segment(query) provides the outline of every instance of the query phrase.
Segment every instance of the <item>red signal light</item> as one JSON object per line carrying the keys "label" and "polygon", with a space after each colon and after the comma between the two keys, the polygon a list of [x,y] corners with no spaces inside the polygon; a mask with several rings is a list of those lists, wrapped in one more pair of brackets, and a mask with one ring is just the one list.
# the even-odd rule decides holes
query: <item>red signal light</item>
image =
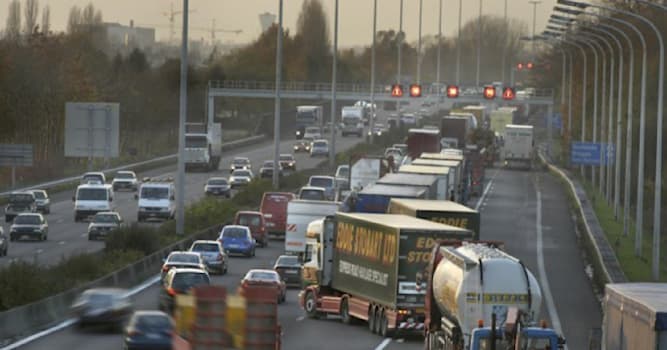
{"label": "red signal light", "polygon": [[526,64],[526,68],[529,69],[533,69],[534,67],[534,66],[533,62],[529,62]]}
{"label": "red signal light", "polygon": [[447,97],[452,98],[457,98],[459,95],[459,90],[458,86],[454,85],[449,85],[447,88]]}
{"label": "red signal light", "polygon": [[485,100],[486,99],[495,99],[496,95],[496,91],[494,86],[485,86],[484,88],[484,92],[483,92]]}
{"label": "red signal light", "polygon": [[517,66],[517,70],[522,70],[524,68],[524,64],[522,63],[518,63]]}
{"label": "red signal light", "polygon": [[411,83],[409,93],[410,91],[410,97],[421,97],[422,93],[421,85],[417,84],[412,84]]}
{"label": "red signal light", "polygon": [[513,100],[515,97],[515,92],[513,88],[509,87],[505,87],[503,90],[502,98],[505,100]]}
{"label": "red signal light", "polygon": [[401,85],[399,84],[393,84],[391,90],[391,96],[394,97],[402,97],[403,95],[403,89]]}

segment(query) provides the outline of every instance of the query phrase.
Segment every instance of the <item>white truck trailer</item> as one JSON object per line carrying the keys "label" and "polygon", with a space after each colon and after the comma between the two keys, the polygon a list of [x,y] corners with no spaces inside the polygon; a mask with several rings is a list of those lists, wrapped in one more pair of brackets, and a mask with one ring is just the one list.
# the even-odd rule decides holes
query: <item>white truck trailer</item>
{"label": "white truck trailer", "polygon": [[534,141],[533,138],[533,126],[525,125],[515,125],[511,124],[505,126],[504,143],[502,153],[503,160],[506,167],[516,167],[530,169],[532,166]]}

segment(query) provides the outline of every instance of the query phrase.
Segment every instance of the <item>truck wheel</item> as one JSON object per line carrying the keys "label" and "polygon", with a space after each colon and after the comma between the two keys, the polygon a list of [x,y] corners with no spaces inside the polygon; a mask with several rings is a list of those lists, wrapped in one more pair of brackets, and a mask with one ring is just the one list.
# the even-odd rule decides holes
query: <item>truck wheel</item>
{"label": "truck wheel", "polygon": [[374,328],[373,333],[378,334],[380,334],[382,322],[383,322],[384,314],[383,310],[379,308],[378,307],[375,311],[374,316]]}
{"label": "truck wheel", "polygon": [[349,311],[348,298],[344,298],[341,303],[340,310],[340,314],[342,323],[347,324],[351,324],[352,322],[352,318],[349,314]]}
{"label": "truck wheel", "polygon": [[368,326],[369,330],[371,333],[375,333],[375,326],[376,320],[375,316],[376,312],[375,311],[375,307],[371,307],[369,310],[368,317]]}
{"label": "truck wheel", "polygon": [[313,292],[307,292],[304,305],[304,308],[306,312],[308,317],[314,319],[318,317],[317,306],[317,302],[315,296]]}
{"label": "truck wheel", "polygon": [[389,330],[388,323],[388,319],[383,311],[382,314],[380,324],[380,332],[379,332],[381,336],[387,338],[387,337],[392,338],[394,334],[394,332]]}

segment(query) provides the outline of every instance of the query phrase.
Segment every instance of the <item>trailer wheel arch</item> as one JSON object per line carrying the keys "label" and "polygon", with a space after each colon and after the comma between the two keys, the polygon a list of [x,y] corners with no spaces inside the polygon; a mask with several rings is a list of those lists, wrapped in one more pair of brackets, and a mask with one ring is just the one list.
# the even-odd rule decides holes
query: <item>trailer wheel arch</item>
{"label": "trailer wheel arch", "polygon": [[353,323],[354,319],[349,313],[349,297],[348,295],[344,295],[341,299],[340,306],[339,315],[340,313],[342,323],[345,324],[349,324]]}

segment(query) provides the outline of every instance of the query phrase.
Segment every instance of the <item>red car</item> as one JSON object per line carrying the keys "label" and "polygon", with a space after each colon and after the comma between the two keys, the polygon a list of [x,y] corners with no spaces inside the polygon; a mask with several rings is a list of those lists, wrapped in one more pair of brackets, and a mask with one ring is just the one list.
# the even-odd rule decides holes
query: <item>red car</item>
{"label": "red car", "polygon": [[273,270],[261,269],[254,269],[247,272],[247,273],[242,280],[238,290],[239,294],[244,295],[244,291],[251,288],[271,287],[275,289],[277,303],[283,303],[286,299],[286,292],[287,288],[285,283],[277,272]]}
{"label": "red car", "polygon": [[268,233],[268,234],[277,236],[284,237],[286,229],[287,209],[288,202],[296,198],[295,194],[288,192],[264,192],[260,208],[260,210],[264,216]]}
{"label": "red car", "polygon": [[266,247],[268,244],[268,235],[265,221],[264,217],[262,213],[258,211],[240,211],[236,213],[234,225],[246,226],[250,229],[252,237],[254,238],[261,247]]}

